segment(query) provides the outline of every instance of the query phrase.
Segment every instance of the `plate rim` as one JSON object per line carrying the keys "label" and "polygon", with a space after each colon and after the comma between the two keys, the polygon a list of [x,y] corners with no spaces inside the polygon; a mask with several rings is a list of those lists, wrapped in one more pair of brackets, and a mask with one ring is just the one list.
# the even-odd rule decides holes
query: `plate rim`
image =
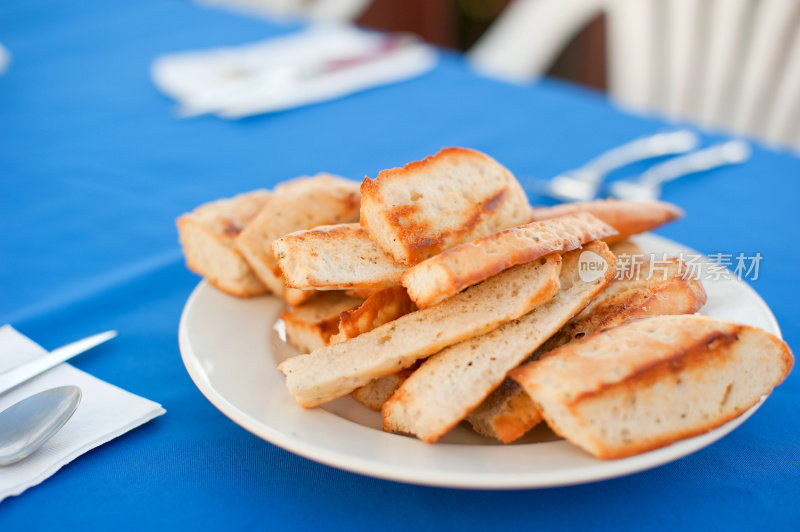
{"label": "plate rim", "polygon": [[[676,442],[668,446],[630,457],[616,460],[598,460],[599,464],[614,464],[613,471],[602,472],[605,467],[577,469],[573,471],[521,472],[512,477],[505,474],[442,470],[430,470],[422,477],[416,471],[398,466],[328,449],[324,444],[313,443],[294,437],[272,427],[242,411],[215,389],[194,353],[189,336],[187,321],[193,305],[205,290],[215,289],[205,280],[201,280],[193,289],[182,310],[178,331],[178,340],[182,361],[195,385],[214,407],[242,428],[268,442],[296,455],[345,471],[371,477],[417,485],[461,489],[479,489],[502,490],[547,488],[596,482],[644,471],[672,462],[702,449],[721,439],[743,423],[764,403],[768,395],[762,396],[759,402],[735,418],[708,432]],[[736,281],[755,300],[778,337],[782,336],[777,320],[769,307],[752,286],[741,280]],[[673,240],[646,232],[643,236],[657,244],[683,248],[688,252],[696,253],[709,260],[707,256]],[[459,444],[437,443],[436,448],[442,449],[467,447]],[[564,440],[530,445],[573,445]],[[321,409],[313,409],[305,414],[318,414]],[[368,430],[372,429],[353,423],[354,427]],[[394,437],[404,437],[382,433]]]}

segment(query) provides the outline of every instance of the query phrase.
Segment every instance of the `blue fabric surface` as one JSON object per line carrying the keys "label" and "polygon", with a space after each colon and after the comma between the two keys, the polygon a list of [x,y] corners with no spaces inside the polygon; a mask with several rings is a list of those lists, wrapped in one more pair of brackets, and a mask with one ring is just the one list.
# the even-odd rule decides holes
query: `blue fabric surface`
{"label": "blue fabric surface", "polygon": [[[171,116],[172,103],[153,88],[147,69],[158,53],[249,42],[295,30],[175,1],[60,2],[53,0],[7,0],[0,4],[0,39],[14,57],[9,71],[0,77],[0,323],[10,323],[48,348],[108,328],[120,329],[121,337],[74,361],[78,368],[164,405],[168,414],[75,460],[44,483],[0,504],[0,530],[79,529],[252,529],[432,529],[436,528],[571,529],[792,529],[800,515],[800,425],[795,407],[800,399],[800,379],[796,371],[749,421],[724,439],[695,454],[650,471],[594,484],[554,489],[500,492],[464,491],[411,486],[354,475],[301,458],[254,437],[218,412],[197,390],[181,364],[176,337],[181,308],[198,278],[184,268],[174,228],[174,217],[205,201],[264,186],[301,174],[325,170],[357,178],[425,156],[451,144],[485,150],[519,175],[547,177],[578,165],[603,150],[666,125],[662,120],[626,115],[595,94],[549,80],[522,88],[479,78],[457,56],[445,54],[436,70],[417,79],[311,107],[233,122],[209,118],[179,121]],[[796,305],[800,249],[795,242],[800,190],[800,158],[757,146],[750,163],[677,182],[666,187],[663,198],[684,207],[688,216],[658,232],[706,253],[762,253],[760,279],[751,283],[774,311],[791,347],[800,345]],[[642,170],[633,166],[616,177]]]}

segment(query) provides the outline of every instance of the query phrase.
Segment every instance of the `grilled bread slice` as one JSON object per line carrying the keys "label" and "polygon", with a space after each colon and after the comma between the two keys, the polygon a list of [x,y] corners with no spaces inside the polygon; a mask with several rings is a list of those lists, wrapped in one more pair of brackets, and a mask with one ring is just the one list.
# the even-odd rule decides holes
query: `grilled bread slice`
{"label": "grilled bread slice", "polygon": [[274,240],[294,231],[311,228],[319,225],[354,221],[358,219],[360,204],[360,191],[357,183],[346,179],[328,174],[319,174],[312,177],[297,178],[278,186],[268,204],[247,225],[236,240],[236,246],[249,263],[261,281],[277,295],[285,298],[290,305],[295,305],[310,297],[314,292],[304,294],[286,290],[276,259],[271,250],[271,245]]}
{"label": "grilled bread slice", "polygon": [[[399,286],[382,290],[369,296],[362,305],[355,309],[340,313],[339,332],[330,338],[330,344],[340,343],[370,331],[382,325],[414,311],[416,307],[403,287]],[[412,367],[384,377],[378,378],[352,392],[352,396],[372,410],[380,411],[381,406],[413,371]]]}
{"label": "grilled bread slice", "polygon": [[341,313],[348,311],[359,306],[363,300],[350,297],[341,292],[325,292],[317,295],[312,299],[297,307],[284,310],[281,315],[286,327],[287,341],[305,354],[314,350],[329,344],[331,336],[337,333]]}
{"label": "grilled bread slice", "polygon": [[549,351],[574,340],[583,338],[597,331],[617,326],[631,320],[650,316],[669,315],[694,314],[705,304],[707,297],[701,282],[697,279],[689,276],[686,266],[679,258],[664,260],[664,269],[644,268],[636,277],[620,278],[610,283],[586,309],[568,323],[543,346],[544,350]]}
{"label": "grilled bread slice", "polygon": [[652,230],[666,223],[679,219],[683,216],[683,211],[673,204],[659,201],[635,201],[609,199],[561,204],[550,207],[537,207],[533,209],[533,220],[542,220],[579,212],[588,212],[604,221],[616,229],[619,234],[605,239],[609,243],[627,238],[632,235]]}
{"label": "grilled bread slice", "polygon": [[588,213],[577,213],[560,217],[522,225],[501,231],[455,247],[422,262],[404,272],[401,281],[418,307],[425,308],[436,304],[470,286],[515,265],[531,261],[553,252],[565,252],[573,250],[588,242],[616,235],[616,229]]}
{"label": "grilled bread slice", "polygon": [[376,290],[399,285],[401,273],[406,269],[368,237],[368,233],[356,223],[315,227],[313,230],[292,232],[273,242],[272,248],[288,286],[293,288],[304,289],[329,290],[357,289]]}
{"label": "grilled bread slice", "polygon": [[[466,418],[478,433],[501,440],[505,443],[510,443],[523,435],[542,420],[541,415],[529,397],[516,382],[507,377],[498,389],[493,392],[472,412]],[[370,408],[379,411],[384,403],[411,373],[408,369],[395,374],[377,379],[351,393],[355,398]],[[618,257],[633,254],[639,255],[643,253],[639,247],[628,239],[609,246],[610,250]],[[680,303],[668,297],[667,302]],[[678,312],[694,312],[696,310],[681,310]],[[340,336],[342,333],[342,325],[340,321]],[[603,291],[608,291],[610,284]],[[331,343],[336,343],[332,337]]]}
{"label": "grilled bread slice", "polygon": [[330,339],[331,344],[340,343],[370,331],[384,324],[392,321],[417,309],[403,287],[398,286],[385,289],[370,296],[357,308],[341,313],[338,328],[339,332]]}
{"label": "grilled bread slice", "polygon": [[512,379],[506,377],[498,388],[486,397],[466,418],[474,430],[479,434],[502,441],[504,443],[510,443],[521,437],[543,420],[540,410],[521,386]]}
{"label": "grilled bread slice", "polygon": [[384,290],[384,288],[354,288],[345,290],[345,292],[352,297],[355,297],[363,299],[367,299],[371,296],[376,294]]}
{"label": "grilled bread slice", "polygon": [[571,318],[582,310],[610,280],[614,273],[615,258],[604,242],[595,242],[585,247],[606,261],[605,273],[590,280],[581,275],[581,251],[573,251],[564,256],[560,280],[560,290],[552,299],[523,316],[507,323],[487,334],[452,345],[426,360],[397,390],[383,407],[384,430],[412,434],[429,443],[435,442],[463,419],[502,383],[508,372],[520,364],[528,355],[539,347]]}
{"label": "grilled bread slice", "polygon": [[188,268],[202,276],[216,288],[235,296],[246,297],[267,293],[269,289],[259,280],[241,254],[235,249],[234,242],[236,237],[267,203],[271,195],[268,191],[258,190],[226,199],[222,199],[205,204],[178,218],[177,225],[180,239]]}
{"label": "grilled bread slice", "polygon": [[608,244],[611,251],[618,259],[622,256],[628,257],[629,256],[644,256],[644,251],[636,243],[629,239],[622,239]]}
{"label": "grilled bread slice", "polygon": [[530,208],[526,195],[515,178],[507,169],[485,154],[462,148],[445,148],[435,155],[397,168],[381,171],[375,179],[366,178],[362,184],[361,224],[369,233],[370,237],[402,264],[412,265],[456,245],[530,221]]}
{"label": "grilled bread slice", "polygon": [[[699,280],[687,276],[685,265],[676,258],[667,262],[665,272],[644,267],[636,277],[617,277],[580,313],[573,318],[528,359],[537,360],[542,354],[576,339],[587,337],[595,332],[620,325],[633,319],[659,315],[693,314],[703,306],[706,300],[706,294]],[[466,418],[475,430],[484,435],[509,443],[522,436],[541,421],[541,414],[522,388],[511,379],[507,377],[503,384]]]}
{"label": "grilled bread slice", "polygon": [[786,343],[763,330],[710,317],[687,315],[653,317],[632,322],[566,345],[514,370],[511,375],[530,395],[553,430],[596,457],[606,459],[622,458],[668,445],[677,440],[706,432],[743,413],[784,380],[793,365],[793,357]]}
{"label": "grilled bread slice", "polygon": [[437,352],[447,346],[490,331],[507,321],[518,317],[549,300],[558,290],[561,259],[556,253],[533,262],[510,269],[445,301],[440,305],[408,314],[345,342],[318,349],[307,355],[296,356],[281,363],[278,368],[286,375],[289,392],[303,407],[313,407],[347,394],[375,379],[393,374],[412,365],[415,361]]}
{"label": "grilled bread slice", "polygon": [[394,393],[399,387],[418,367],[418,362],[414,365],[391,375],[375,379],[367,384],[353,391],[351,395],[357,400],[372,410],[380,412],[383,405]]}

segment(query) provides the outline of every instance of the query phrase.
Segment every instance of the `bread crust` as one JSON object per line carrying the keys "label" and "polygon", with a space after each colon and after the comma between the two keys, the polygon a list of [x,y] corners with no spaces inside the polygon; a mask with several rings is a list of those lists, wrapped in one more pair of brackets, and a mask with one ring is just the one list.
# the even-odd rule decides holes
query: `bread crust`
{"label": "bread crust", "polygon": [[369,408],[374,411],[380,412],[383,405],[394,393],[399,387],[419,366],[419,361],[410,367],[391,375],[375,379],[369,383],[353,391],[351,394],[354,398]]}
{"label": "bread crust", "polygon": [[543,353],[554,349],[575,340],[584,338],[598,331],[621,325],[631,320],[653,316],[693,314],[701,309],[707,300],[707,295],[700,281],[693,278],[686,278],[686,265],[678,259],[669,259],[663,278],[653,277],[626,280],[622,279],[613,282],[582,312],[571,320],[542,347]]}
{"label": "bread crust", "polygon": [[512,379],[505,378],[499,387],[486,397],[466,418],[476,432],[482,435],[500,440],[504,443],[510,443],[521,437],[543,420],[541,413],[526,392]]}
{"label": "bread crust", "polygon": [[[685,265],[678,259],[672,259],[663,272],[648,271],[649,275],[645,277],[615,279],[585,309],[566,324],[530,357],[529,361],[536,360],[543,354],[572,341],[583,338],[602,330],[621,325],[633,319],[659,315],[693,314],[702,308],[706,300],[706,294],[700,282],[693,278],[686,278]],[[525,391],[507,377],[502,386],[493,392],[467,419],[479,433],[510,443],[523,435],[542,420],[541,413]]]}
{"label": "bread crust", "polygon": [[666,446],[680,439],[704,433],[740,415],[786,378],[793,364],[793,357],[785,342],[760,329],[703,316],[686,315],[653,317],[634,321],[563,346],[511,372],[511,376],[528,392],[553,430],[597,457],[607,459],[620,458]]}
{"label": "bread crust", "polygon": [[[227,284],[223,281],[209,277],[204,278],[210,285],[217,289],[230,295],[244,299],[261,295],[268,294],[269,291],[254,275],[252,278],[241,284]],[[198,273],[191,262],[187,260],[186,264],[187,268]]]}
{"label": "bread crust", "polygon": [[594,242],[586,248],[604,259],[608,266],[603,275],[591,281],[580,279],[580,250],[566,254],[560,277],[561,289],[554,297],[522,317],[510,321],[492,332],[455,344],[428,358],[414,374],[406,380],[383,406],[384,430],[413,434],[427,443],[435,442],[462,420],[502,383],[507,373],[519,364],[574,315],[581,311],[614,275],[615,257],[603,242]]}
{"label": "bread crust", "polygon": [[495,329],[507,321],[522,315],[552,298],[559,289],[560,256],[554,254],[533,263],[517,266],[465,291],[435,307],[416,311],[347,341],[285,360],[277,368],[286,375],[287,389],[302,407],[313,407],[347,394],[377,378],[392,374],[450,345]]}
{"label": "bread crust", "polygon": [[176,221],[179,237],[186,261],[187,268],[202,276],[214,287],[229,294],[239,297],[249,297],[263,294],[269,291],[252,272],[250,266],[233,246],[234,240],[244,227],[268,201],[271,194],[263,189],[203,204],[191,212],[181,215]]}
{"label": "bread crust", "polygon": [[354,289],[379,290],[400,284],[400,277],[405,268],[394,261],[392,257],[370,239],[367,231],[355,223],[350,223],[315,227],[310,230],[299,231],[288,234],[274,241],[271,246],[288,287],[300,289],[333,290],[349,290]]}
{"label": "bread crust", "polygon": [[551,219],[534,222],[503,230],[467,243],[459,245],[423,261],[404,272],[401,281],[418,307],[425,308],[436,304],[468,287],[484,280],[514,265],[526,263],[553,252],[569,252],[587,243],[617,234],[614,228],[588,213],[580,212]]}
{"label": "bread crust", "polygon": [[464,148],[445,148],[435,155],[395,168],[381,171],[375,179],[365,178],[361,186],[362,199],[361,224],[375,241],[401,264],[412,265],[460,243],[529,221],[530,209],[524,192],[512,174],[493,159],[482,153]]}
{"label": "bread crust", "polygon": [[269,201],[236,238],[235,244],[261,281],[290,305],[297,305],[313,296],[314,292],[287,289],[276,259],[271,250],[272,241],[288,233],[325,224],[354,221],[358,219],[360,206],[360,188],[358,183],[334,175],[322,173],[311,177],[296,178],[278,186]]}
{"label": "bread crust", "polygon": [[615,242],[609,243],[609,247],[612,253],[619,258],[622,256],[643,256],[644,252],[641,247],[630,239],[617,239]]}
{"label": "bread crust", "polygon": [[366,288],[362,289],[356,288],[344,290],[348,296],[364,299],[367,299],[372,296],[384,290],[383,288],[378,289],[374,288]]}
{"label": "bread crust", "polygon": [[660,226],[683,217],[683,211],[675,205],[667,202],[657,201],[636,201],[609,199],[584,202],[566,203],[548,207],[537,207],[533,209],[533,220],[542,220],[579,212],[588,212],[612,226],[617,230],[619,234],[603,239],[609,243],[616,242],[627,238],[632,235],[641,233],[655,229]]}
{"label": "bread crust", "polygon": [[343,312],[339,315],[338,333],[329,339],[331,344],[339,343],[358,336],[416,310],[416,307],[402,286],[388,288],[375,293],[367,298],[358,308]]}
{"label": "bread crust", "polygon": [[295,308],[290,308],[283,311],[280,316],[285,324],[288,342],[302,352],[307,353],[324,346],[329,345],[331,337],[338,332],[340,314],[356,307],[361,304],[362,300],[350,297],[340,292],[325,292],[317,295],[312,299]]}

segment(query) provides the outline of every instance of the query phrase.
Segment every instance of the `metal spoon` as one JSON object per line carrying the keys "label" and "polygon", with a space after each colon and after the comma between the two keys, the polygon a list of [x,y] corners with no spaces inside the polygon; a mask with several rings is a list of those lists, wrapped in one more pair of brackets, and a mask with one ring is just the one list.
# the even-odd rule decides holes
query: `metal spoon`
{"label": "metal spoon", "polygon": [[612,183],[609,188],[612,195],[620,199],[637,200],[657,200],[660,196],[663,184],[683,176],[732,164],[739,164],[747,161],[751,155],[751,150],[748,143],[738,140],[732,140],[682,156],[671,159],[663,163],[654,166],[643,174],[636,180],[625,180]]}
{"label": "metal spoon", "polygon": [[39,448],[57,432],[71,417],[79,405],[81,398],[81,390],[76,386],[62,386],[40,392],[18,402],[0,413],[0,466],[6,466],[17,462],[27,457]]}

